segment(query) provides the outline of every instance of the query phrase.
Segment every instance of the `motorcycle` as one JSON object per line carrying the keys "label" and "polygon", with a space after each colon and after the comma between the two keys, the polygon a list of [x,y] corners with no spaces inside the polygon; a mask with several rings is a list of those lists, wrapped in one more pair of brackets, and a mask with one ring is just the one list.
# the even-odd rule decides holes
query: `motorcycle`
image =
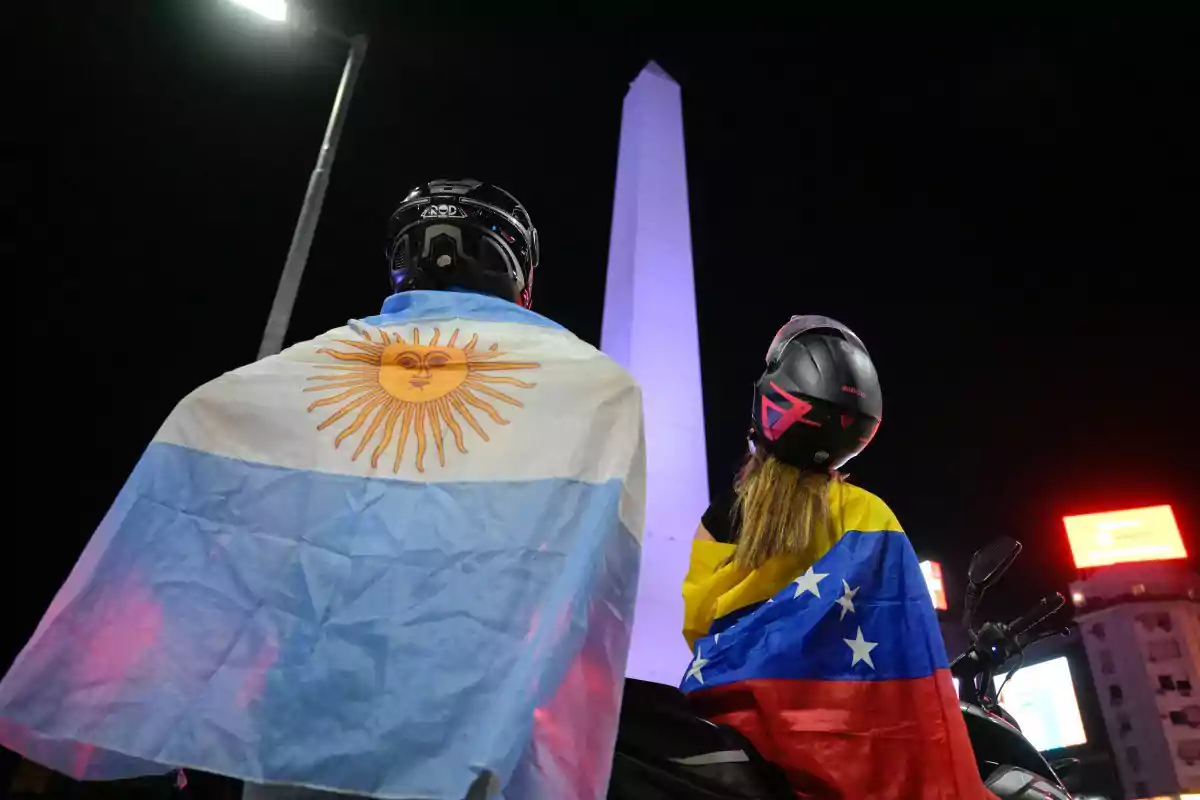
{"label": "motorcycle", "polygon": [[950,663],[951,674],[958,679],[960,706],[981,774],[990,790],[1000,798],[1049,798],[1069,800],[1070,795],[1063,780],[1079,763],[1074,759],[1064,759],[1051,764],[1024,736],[1017,721],[1000,706],[993,680],[1001,667],[1012,660],[1021,658],[1028,647],[1039,641],[1069,633],[1065,628],[1036,631],[1043,622],[1064,606],[1065,598],[1057,592],[1042,598],[1033,608],[1009,623],[986,622],[974,627],[975,614],[986,590],[996,584],[1020,554],[1023,545],[1011,538],[1002,537],[975,553],[968,569],[968,586],[964,604],[963,622],[971,643],[969,648]]}
{"label": "motorcycle", "polygon": [[[759,755],[751,743],[735,730],[706,721],[691,711],[686,696],[671,687],[627,678],[608,800],[674,800],[678,798],[722,798],[726,800],[794,800],[796,795],[779,768]],[[951,672],[959,681],[960,706],[984,784],[1000,800],[1072,800],[1062,779],[1079,763],[1069,758],[1050,764],[1022,734],[1018,723],[1000,705],[993,688],[996,671],[1035,642],[1066,633],[1065,629],[1034,631],[1066,603],[1059,593],[1044,598],[1032,609],[1009,624],[988,622],[974,628],[974,615],[986,590],[997,583],[1019,554],[1023,546],[1013,539],[1001,538],[974,554],[968,572],[968,588],[964,606],[964,623],[972,645],[951,663]]]}

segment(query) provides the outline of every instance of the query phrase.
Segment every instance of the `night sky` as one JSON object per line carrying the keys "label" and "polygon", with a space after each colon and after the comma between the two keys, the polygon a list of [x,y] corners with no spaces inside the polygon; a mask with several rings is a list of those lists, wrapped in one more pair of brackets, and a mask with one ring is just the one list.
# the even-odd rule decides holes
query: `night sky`
{"label": "night sky", "polygon": [[[322,3],[315,10],[328,22],[372,36],[289,336],[295,342],[376,311],[388,288],[382,253],[384,220],[412,184],[434,177],[474,176],[508,188],[528,205],[543,241],[534,307],[598,345],[621,105],[628,83],[650,57],[683,86],[711,487],[723,491],[744,448],[751,386],[773,332],[794,312],[838,317],[865,339],[882,378],[886,418],[872,446],[851,465],[852,477],[891,504],[922,555],[945,559],[955,603],[969,552],[996,535],[1014,535],[1027,547],[998,609],[1073,579],[1061,515],[1155,503],[1172,503],[1192,553],[1197,553],[1196,294],[1197,149],[1195,44],[1179,26],[1104,20],[1047,26],[931,23],[759,25],[617,21],[431,18],[409,3]],[[44,85],[30,109],[35,143],[17,165],[17,253],[6,261],[19,286],[7,296],[20,321],[10,344],[8,430],[17,434],[11,460],[27,472],[13,490],[2,579],[9,594],[0,663],[14,658],[152,435],[178,399],[198,385],[254,357],[345,55],[340,45],[275,28],[218,0],[189,2],[57,4],[47,47],[28,78]]]}

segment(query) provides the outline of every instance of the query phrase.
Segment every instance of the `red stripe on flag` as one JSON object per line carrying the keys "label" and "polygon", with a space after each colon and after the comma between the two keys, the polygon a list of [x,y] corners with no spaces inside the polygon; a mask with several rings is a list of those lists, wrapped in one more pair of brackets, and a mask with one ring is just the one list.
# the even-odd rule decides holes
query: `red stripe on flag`
{"label": "red stripe on flag", "polygon": [[980,800],[993,797],[982,784],[948,669],[926,678],[887,681],[751,680],[697,691],[688,696],[698,710],[711,721],[732,726],[748,737],[765,757],[784,768],[800,796],[834,800],[935,800]]}

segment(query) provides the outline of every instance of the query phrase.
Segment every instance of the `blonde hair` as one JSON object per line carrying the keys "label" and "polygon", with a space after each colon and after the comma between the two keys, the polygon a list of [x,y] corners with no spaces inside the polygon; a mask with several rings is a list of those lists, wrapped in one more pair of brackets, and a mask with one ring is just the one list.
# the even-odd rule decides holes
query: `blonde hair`
{"label": "blonde hair", "polygon": [[740,531],[732,561],[738,568],[757,569],[775,555],[803,553],[808,547],[815,531],[830,525],[830,507],[829,490],[831,481],[839,481],[843,478],[834,471],[808,471],[791,466],[768,454],[760,448],[754,451],[747,460],[736,481],[735,516],[740,516]]}

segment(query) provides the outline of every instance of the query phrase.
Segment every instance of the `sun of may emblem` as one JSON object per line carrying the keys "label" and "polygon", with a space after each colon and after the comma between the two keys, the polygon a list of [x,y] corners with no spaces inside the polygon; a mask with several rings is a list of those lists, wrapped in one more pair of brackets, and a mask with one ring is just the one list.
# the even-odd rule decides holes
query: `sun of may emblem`
{"label": "sun of may emblem", "polygon": [[467,453],[460,418],[484,441],[490,440],[475,412],[481,412],[498,425],[509,424],[485,397],[519,408],[524,404],[493,386],[500,383],[526,390],[536,385],[510,376],[486,373],[536,369],[539,363],[497,360],[504,355],[494,343],[487,351],[477,351],[478,335],[472,336],[465,345],[458,345],[459,333],[456,329],[445,344],[440,344],[441,332],[436,327],[428,344],[421,344],[420,328],[413,328],[408,342],[396,332],[378,331],[379,343],[365,333],[363,341],[337,339],[352,349],[348,352],[321,347],[318,351],[346,364],[321,364],[320,369],[328,373],[307,379],[320,384],[305,388],[305,392],[337,392],[308,406],[309,413],[326,406],[336,410],[316,427],[321,431],[354,414],[335,439],[334,446],[362,431],[351,460],[356,460],[377,439],[370,459],[375,468],[391,446],[394,450],[393,473],[398,472],[410,435],[416,439],[416,468],[423,473],[428,440],[432,437],[440,465],[445,467],[444,430],[448,428],[460,453]]}

